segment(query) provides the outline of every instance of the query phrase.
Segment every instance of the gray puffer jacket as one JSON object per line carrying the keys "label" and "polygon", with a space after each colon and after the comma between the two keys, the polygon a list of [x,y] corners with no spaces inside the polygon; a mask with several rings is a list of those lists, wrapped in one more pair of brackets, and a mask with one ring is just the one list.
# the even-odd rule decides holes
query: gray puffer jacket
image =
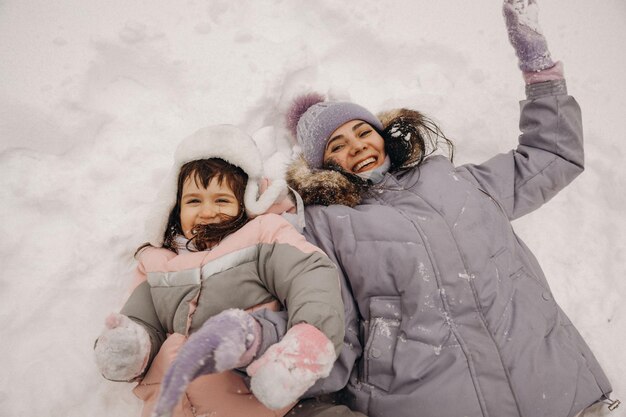
{"label": "gray puffer jacket", "polygon": [[[583,171],[583,147],[580,109],[573,97],[567,95],[564,80],[531,85],[527,91],[528,100],[521,102],[519,147],[480,164],[455,167],[443,156],[429,156],[417,168],[394,170],[350,207],[338,204],[306,206],[306,238],[323,249],[338,266],[342,274],[347,323],[345,345],[331,376],[315,386],[310,395],[345,389],[345,400],[352,408],[373,417],[487,417],[568,417],[609,396],[611,385],[583,339],[555,301],[545,277],[533,254],[516,235],[509,222],[540,207]],[[291,170],[290,185],[311,200],[311,177],[329,174],[310,170],[303,174],[301,166]],[[323,200],[332,194],[342,199],[341,191],[329,191],[327,183],[318,190]]]}

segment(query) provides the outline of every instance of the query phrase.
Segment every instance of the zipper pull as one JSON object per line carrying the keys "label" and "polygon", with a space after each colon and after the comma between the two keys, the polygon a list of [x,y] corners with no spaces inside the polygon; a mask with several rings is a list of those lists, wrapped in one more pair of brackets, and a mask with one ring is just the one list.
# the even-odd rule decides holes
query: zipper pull
{"label": "zipper pull", "polygon": [[619,407],[621,403],[619,399],[611,400],[611,399],[607,397],[606,400],[602,401],[605,402],[607,405],[608,403],[608,408],[610,411],[614,411],[615,410]]}

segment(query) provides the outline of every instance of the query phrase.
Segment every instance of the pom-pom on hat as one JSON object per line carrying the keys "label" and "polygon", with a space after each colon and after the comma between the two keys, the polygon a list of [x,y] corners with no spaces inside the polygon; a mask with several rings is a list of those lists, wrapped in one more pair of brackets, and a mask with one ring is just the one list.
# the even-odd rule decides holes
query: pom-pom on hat
{"label": "pom-pom on hat", "polygon": [[378,130],[382,132],[382,123],[371,112],[359,105],[348,102],[341,102],[325,101],[324,96],[316,93],[309,93],[295,98],[286,116],[286,123],[289,130],[298,141],[302,149],[304,158],[312,168],[321,168],[323,163],[323,156],[326,143],[332,133],[343,124],[352,120],[363,120]]}
{"label": "pom-pom on hat", "polygon": [[231,125],[216,125],[200,129],[183,140],[179,145],[174,154],[174,162],[158,194],[145,226],[148,243],[158,247],[162,246],[169,215],[176,203],[178,180],[181,168],[184,164],[196,160],[214,158],[219,158],[239,167],[248,175],[248,181],[244,194],[244,204],[247,214],[252,217],[265,213],[287,188],[285,180],[281,178],[272,179],[268,188],[259,196],[259,183],[263,176],[264,171],[260,152],[252,138],[239,128]]}

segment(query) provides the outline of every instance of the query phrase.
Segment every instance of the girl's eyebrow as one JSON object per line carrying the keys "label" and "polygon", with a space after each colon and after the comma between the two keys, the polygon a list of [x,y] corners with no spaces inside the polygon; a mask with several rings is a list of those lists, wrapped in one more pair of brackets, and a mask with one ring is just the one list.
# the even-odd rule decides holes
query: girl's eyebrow
{"label": "girl's eyebrow", "polygon": [[[218,193],[213,193],[212,195],[216,197],[225,197],[236,198],[233,194],[225,192],[222,192]],[[186,193],[182,195],[181,198],[192,197],[197,197],[201,195],[201,193]]]}
{"label": "girl's eyebrow", "polygon": [[228,193],[215,193],[214,196],[219,197],[226,197],[235,198],[234,194]]}

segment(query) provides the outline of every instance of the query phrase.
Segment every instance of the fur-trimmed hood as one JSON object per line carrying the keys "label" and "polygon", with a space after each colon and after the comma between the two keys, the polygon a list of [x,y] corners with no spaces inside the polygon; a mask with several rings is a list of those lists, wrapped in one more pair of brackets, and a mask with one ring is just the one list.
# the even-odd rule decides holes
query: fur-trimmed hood
{"label": "fur-trimmed hood", "polygon": [[176,149],[174,156],[174,162],[157,195],[145,225],[145,233],[148,242],[154,246],[160,247],[163,243],[163,239],[170,213],[176,203],[178,180],[181,167],[188,162],[199,159],[220,158],[231,164],[239,167],[249,176],[244,195],[244,205],[249,218],[265,213],[286,190],[286,182],[281,178],[271,178],[271,183],[263,192],[259,194],[259,184],[264,176],[264,169],[260,152],[252,138],[240,128],[232,125],[217,125],[202,128],[185,138]]}
{"label": "fur-trimmed hood", "polygon": [[[385,150],[391,161],[390,171],[393,172],[418,166],[426,156],[437,148],[437,138],[443,136],[437,126],[418,111],[402,108],[379,113],[377,117],[381,121],[383,129],[381,134],[385,142]],[[337,168],[316,169],[311,167],[304,158],[299,158],[289,166],[286,175],[288,185],[300,194],[305,205],[325,205],[338,204],[353,207],[359,204],[370,189],[371,185],[357,176],[346,173]]]}

